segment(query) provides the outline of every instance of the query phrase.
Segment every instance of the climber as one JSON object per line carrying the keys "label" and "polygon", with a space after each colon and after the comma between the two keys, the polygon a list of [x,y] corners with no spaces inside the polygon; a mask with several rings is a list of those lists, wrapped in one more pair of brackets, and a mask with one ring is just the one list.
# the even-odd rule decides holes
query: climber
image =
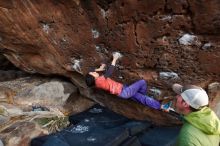
{"label": "climber", "polygon": [[121,83],[115,81],[110,78],[111,74],[112,74],[116,64],[116,62],[121,56],[121,54],[117,52],[116,52],[114,53],[113,54],[113,59],[110,66],[105,73],[100,75],[98,72],[103,72],[105,69],[106,64],[103,64],[98,68],[93,71],[90,71],[86,76],[85,80],[88,87],[90,87],[94,86],[97,88],[102,89],[108,91],[112,94],[119,96],[119,97],[124,99],[128,99],[130,98],[143,104],[152,108],[156,109],[160,109],[162,107],[161,106],[160,102],[146,95],[147,91],[147,87],[146,82],[145,80],[140,80],[128,86],[124,85]]}
{"label": "climber", "polygon": [[219,146],[220,138],[220,122],[216,114],[208,107],[209,101],[209,99],[207,93],[200,87],[193,85],[187,85],[183,86],[179,84],[174,84],[172,87],[174,92],[177,94],[176,99],[175,106],[175,110],[179,113],[183,115],[184,123],[180,131],[176,144],[178,146]]}

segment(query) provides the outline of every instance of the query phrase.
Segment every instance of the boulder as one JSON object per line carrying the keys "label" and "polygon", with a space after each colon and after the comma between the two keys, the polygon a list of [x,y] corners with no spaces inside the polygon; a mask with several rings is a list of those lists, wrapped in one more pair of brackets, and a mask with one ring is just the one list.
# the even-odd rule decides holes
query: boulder
{"label": "boulder", "polygon": [[[106,93],[99,97],[99,92],[86,94],[90,90],[85,86],[84,77],[91,66],[96,66],[103,61],[110,61],[112,52],[118,51],[124,55],[119,64],[117,71],[113,78],[124,83],[130,83],[141,78],[148,80],[148,85],[169,91],[170,87],[167,85],[176,82],[188,84],[201,84],[206,82],[205,87],[212,82],[220,79],[219,73],[220,69],[215,64],[220,61],[219,37],[218,35],[219,31],[218,14],[220,13],[218,0],[210,1],[206,0],[200,1],[195,0],[191,1],[184,0],[179,3],[174,0],[144,1],[108,0],[109,1],[96,0],[92,1],[88,0],[79,1],[79,0],[68,1],[64,0],[16,1],[9,0],[0,2],[0,51],[17,67],[29,73],[38,73],[48,75],[60,75],[70,78],[82,94],[103,104],[107,105],[117,111],[123,113],[127,116],[139,119],[143,119],[143,117],[151,118],[150,120],[159,122],[160,124],[166,122],[168,118],[162,119],[167,116],[143,106],[134,102],[126,101],[113,97],[106,99]],[[178,76],[178,80],[162,79],[146,74],[149,72],[175,72]],[[185,34],[193,35],[199,43],[193,44],[188,46],[177,42]],[[213,45],[207,49],[202,49],[202,46],[208,42]],[[130,110],[125,112],[125,108]]]}
{"label": "boulder", "polygon": [[29,145],[30,140],[35,137],[55,132],[67,127],[69,124],[68,115],[78,113],[83,111],[88,108],[94,104],[94,102],[82,96],[77,93],[77,88],[70,82],[66,80],[53,77],[54,78],[42,76],[35,75],[8,81],[0,82],[0,135],[1,139],[5,145],[10,146],[24,146]]}
{"label": "boulder", "polygon": [[1,131],[0,135],[2,139],[4,144],[8,146],[25,146],[29,145],[30,142],[32,138],[43,135],[47,134],[47,132],[39,127],[40,126],[35,123],[31,122],[19,122],[9,127],[3,131]]}
{"label": "boulder", "polygon": [[[12,81],[8,81],[0,82],[0,101],[1,105],[8,104],[14,105],[16,108],[20,108],[24,111],[45,110],[57,110],[57,109],[67,115],[70,113],[79,112],[87,108],[93,104],[93,102],[83,97],[77,93],[77,88],[71,82],[63,80],[63,79],[40,76],[34,75],[36,76],[29,76],[21,78],[16,79]],[[76,105],[79,107],[74,107]]]}

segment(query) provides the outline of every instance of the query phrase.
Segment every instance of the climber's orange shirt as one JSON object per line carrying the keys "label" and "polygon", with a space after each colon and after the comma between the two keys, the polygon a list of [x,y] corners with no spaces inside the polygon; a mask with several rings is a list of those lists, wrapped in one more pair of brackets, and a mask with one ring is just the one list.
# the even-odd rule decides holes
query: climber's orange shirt
{"label": "climber's orange shirt", "polygon": [[109,78],[105,78],[104,76],[98,76],[100,77],[96,78],[95,83],[96,87],[107,91],[110,91],[111,94],[119,95],[121,93],[123,86],[124,85],[120,83],[113,80]]}

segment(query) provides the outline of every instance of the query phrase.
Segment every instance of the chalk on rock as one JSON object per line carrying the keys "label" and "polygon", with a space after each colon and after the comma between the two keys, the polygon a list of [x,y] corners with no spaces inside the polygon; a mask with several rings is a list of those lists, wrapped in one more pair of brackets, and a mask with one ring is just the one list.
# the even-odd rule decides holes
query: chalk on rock
{"label": "chalk on rock", "polygon": [[90,30],[92,31],[93,38],[98,38],[100,35],[101,34],[97,31],[99,30],[94,29]]}
{"label": "chalk on rock", "polygon": [[219,91],[220,87],[220,83],[218,82],[214,82],[208,85],[208,91]]}
{"label": "chalk on rock", "polygon": [[206,43],[202,46],[203,47],[201,48],[205,50],[210,48],[211,46],[212,48],[212,44],[210,43]]}
{"label": "chalk on rock", "polygon": [[120,58],[124,56],[120,53],[118,52],[113,52],[113,56],[116,57]]}
{"label": "chalk on rock", "polygon": [[178,79],[179,77],[177,73],[173,72],[160,72],[159,75],[161,79]]}
{"label": "chalk on rock", "polygon": [[194,35],[189,34],[185,34],[180,38],[178,39],[180,40],[178,40],[181,45],[188,45],[186,46],[191,45],[200,45],[201,44],[198,40],[198,38]]}
{"label": "chalk on rock", "polygon": [[81,67],[80,63],[81,65],[82,59],[79,59],[71,58],[71,64],[72,62],[71,67],[71,69],[77,71],[78,73],[82,73]]}

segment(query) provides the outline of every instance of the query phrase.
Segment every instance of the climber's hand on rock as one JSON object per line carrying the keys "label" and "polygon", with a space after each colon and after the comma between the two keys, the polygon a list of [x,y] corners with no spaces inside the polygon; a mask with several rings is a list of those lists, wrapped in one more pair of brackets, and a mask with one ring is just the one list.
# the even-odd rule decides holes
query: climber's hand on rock
{"label": "climber's hand on rock", "polygon": [[117,60],[118,59],[122,57],[122,55],[118,52],[114,52],[113,55],[113,59]]}
{"label": "climber's hand on rock", "polygon": [[102,63],[100,67],[95,70],[96,71],[104,71],[106,66],[106,64]]}

